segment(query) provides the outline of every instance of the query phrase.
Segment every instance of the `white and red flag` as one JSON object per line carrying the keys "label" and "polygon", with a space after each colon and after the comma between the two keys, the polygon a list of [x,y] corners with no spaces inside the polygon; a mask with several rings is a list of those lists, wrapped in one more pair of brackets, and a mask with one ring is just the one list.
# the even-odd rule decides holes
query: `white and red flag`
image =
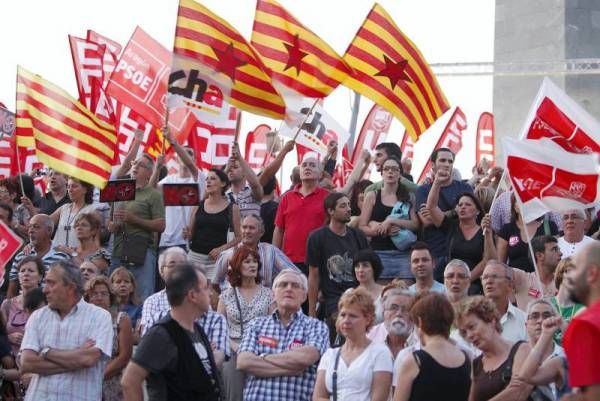
{"label": "white and red flag", "polygon": [[[462,110],[457,106],[446,126],[433,150],[434,151],[440,148],[448,148],[456,155],[462,147],[462,133],[467,127],[467,122],[466,117]],[[429,158],[417,181],[417,182],[421,183],[425,177],[431,170],[431,162]]]}
{"label": "white and red flag", "polygon": [[503,138],[503,145],[506,158],[506,168],[516,195],[522,204],[522,215],[525,222],[529,222],[550,211],[560,211],[572,208],[584,208],[591,207],[600,202],[600,166],[597,154],[572,154],[562,149],[555,143],[548,139],[536,140],[518,140],[511,138]]}
{"label": "white and red flag", "polygon": [[412,160],[414,157],[414,143],[411,138],[405,130],[405,132],[403,138],[401,142],[400,147],[402,154],[403,158],[407,158]]}
{"label": "white and red flag", "polygon": [[[366,149],[372,153],[377,145],[385,141],[393,119],[393,114],[381,106],[374,104],[364,121],[353,151],[351,159],[351,164],[355,166],[358,161],[362,149]],[[370,171],[365,174],[369,177]]]}
{"label": "white and red flag", "polygon": [[542,85],[539,90],[522,129],[520,138],[527,139],[539,139],[546,138],[552,141],[568,152],[577,153],[589,153],[600,152],[600,123],[557,86],[548,78],[544,78]]}
{"label": "white and red flag", "polygon": [[475,165],[485,159],[488,161],[490,167],[495,166],[495,127],[493,114],[488,112],[483,112],[480,116],[477,127],[476,138],[476,156]]}
{"label": "white and red flag", "polygon": [[260,124],[246,136],[245,147],[245,160],[247,161],[251,168],[257,170],[263,167],[268,161],[270,148],[269,150],[267,134],[272,131],[270,126],[264,124]]}

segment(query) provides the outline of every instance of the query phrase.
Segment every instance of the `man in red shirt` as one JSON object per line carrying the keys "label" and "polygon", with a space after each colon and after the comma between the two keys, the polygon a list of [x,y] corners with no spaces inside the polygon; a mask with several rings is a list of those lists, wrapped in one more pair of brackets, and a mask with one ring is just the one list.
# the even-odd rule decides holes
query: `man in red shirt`
{"label": "man in red shirt", "polygon": [[600,400],[600,371],[599,367],[600,355],[600,242],[594,241],[583,248],[575,254],[575,268],[567,274],[567,284],[573,299],[587,306],[586,310],[575,317],[571,322],[568,327],[563,340],[563,345],[567,355],[569,367],[569,383],[571,387],[579,387],[584,400]]}
{"label": "man in red shirt", "polygon": [[275,229],[273,235],[273,245],[283,250],[284,254],[308,277],[308,270],[305,264],[305,258],[307,239],[311,231],[324,225],[325,221],[324,200],[330,192],[318,186],[322,171],[319,161],[315,158],[309,156],[303,160],[300,166],[300,175],[301,183],[283,195],[280,201],[275,220]]}

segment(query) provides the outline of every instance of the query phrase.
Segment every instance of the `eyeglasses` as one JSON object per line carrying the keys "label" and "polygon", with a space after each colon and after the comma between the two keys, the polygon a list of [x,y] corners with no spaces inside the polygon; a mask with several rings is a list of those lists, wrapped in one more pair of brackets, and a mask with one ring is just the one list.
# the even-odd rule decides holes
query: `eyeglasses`
{"label": "eyeglasses", "polygon": [[554,316],[555,315],[551,312],[543,312],[541,313],[537,312],[533,312],[528,316],[528,320],[535,321],[539,320],[540,318],[543,320]]}
{"label": "eyeglasses", "polygon": [[510,276],[504,275],[491,274],[489,275],[482,275],[481,278],[482,281],[486,281],[490,280],[497,281],[502,279],[506,279],[510,280],[511,278]]}
{"label": "eyeglasses", "polygon": [[574,213],[572,214],[566,214],[562,216],[562,220],[574,220],[583,219],[583,217],[578,214]]}
{"label": "eyeglasses", "polygon": [[463,279],[463,280],[468,278],[468,276],[466,274],[462,273],[450,273],[444,276],[445,279],[455,279],[453,278]]}
{"label": "eyeglasses", "polygon": [[285,281],[281,281],[277,283],[275,287],[280,289],[284,289],[288,287],[289,286],[294,290],[302,288],[302,285],[298,282],[291,281],[293,282]]}
{"label": "eyeglasses", "polygon": [[387,171],[394,172],[398,172],[400,171],[399,167],[393,166],[384,166],[382,170],[385,172],[389,172]]}

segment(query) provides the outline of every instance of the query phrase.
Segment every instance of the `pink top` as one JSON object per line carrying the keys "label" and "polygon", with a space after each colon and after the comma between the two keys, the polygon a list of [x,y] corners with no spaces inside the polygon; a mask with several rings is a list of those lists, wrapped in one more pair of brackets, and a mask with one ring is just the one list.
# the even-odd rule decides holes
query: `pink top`
{"label": "pink top", "polygon": [[[27,313],[19,306],[19,302],[16,303],[17,297],[4,300],[0,308],[6,320],[6,329],[7,335],[14,333],[19,333],[24,334],[25,329],[25,325],[29,317]],[[18,353],[21,345],[11,341],[10,343],[12,352],[15,357]]]}

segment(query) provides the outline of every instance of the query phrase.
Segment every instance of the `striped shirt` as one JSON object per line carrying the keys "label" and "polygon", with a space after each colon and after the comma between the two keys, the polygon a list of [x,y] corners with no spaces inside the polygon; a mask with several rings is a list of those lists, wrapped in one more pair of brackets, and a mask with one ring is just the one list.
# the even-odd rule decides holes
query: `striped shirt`
{"label": "striped shirt", "polygon": [[[227,360],[231,355],[227,322],[224,316],[213,311],[208,311],[198,319],[198,323],[202,326],[211,344],[213,344],[216,350],[223,351]],[[167,298],[166,291],[164,289],[147,298],[143,305],[141,322],[142,326],[142,335],[144,334],[162,318],[166,317],[171,308]]]}
{"label": "striped shirt", "polygon": [[241,219],[251,214],[260,215],[260,208],[261,210],[260,200],[255,200],[252,195],[252,189],[246,185],[242,190],[237,193],[235,193],[229,189],[226,194],[228,199],[233,203],[237,204],[240,210]]}
{"label": "striped shirt", "polygon": [[[329,347],[329,332],[325,323],[305,315],[299,310],[293,316],[287,327],[283,326],[280,320],[278,310],[270,315],[256,318],[252,320],[245,331],[238,353],[250,352],[256,355],[269,354],[277,354],[292,350],[298,347],[306,346],[315,347],[322,356]],[[243,396],[244,401],[267,401],[284,400],[307,401],[311,400],[316,377],[318,361],[296,376],[262,377],[247,375]]]}
{"label": "striped shirt", "polygon": [[[41,258],[46,272],[47,272],[52,264],[58,261],[70,259],[70,256],[65,253],[56,251],[54,249],[53,244],[51,244],[50,250]],[[36,252],[33,247],[30,252],[26,254],[22,251],[15,256],[12,266],[9,273],[9,281],[18,281],[18,272],[17,267],[21,260],[28,256],[36,256]]]}
{"label": "striped shirt", "polygon": [[[259,274],[261,278],[263,286],[270,288],[273,280],[279,272],[285,269],[291,269],[299,272],[298,268],[290,260],[280,249],[271,244],[267,243],[259,242],[257,246],[261,264],[261,268]],[[226,279],[227,272],[229,269],[229,262],[236,248],[231,248],[222,252],[216,262],[216,282],[223,283]],[[237,247],[244,246],[241,242]]]}
{"label": "striped shirt", "polygon": [[102,387],[104,368],[112,353],[113,334],[112,319],[108,311],[88,303],[81,299],[66,316],[62,319],[56,311],[47,306],[35,311],[27,321],[24,337],[21,346],[21,350],[30,350],[37,353],[46,347],[63,350],[73,350],[79,348],[89,339],[94,339],[96,348],[101,351],[102,355],[99,361],[92,367],[58,374],[44,375],[34,374],[25,397],[25,401],[99,401],[102,397]]}

